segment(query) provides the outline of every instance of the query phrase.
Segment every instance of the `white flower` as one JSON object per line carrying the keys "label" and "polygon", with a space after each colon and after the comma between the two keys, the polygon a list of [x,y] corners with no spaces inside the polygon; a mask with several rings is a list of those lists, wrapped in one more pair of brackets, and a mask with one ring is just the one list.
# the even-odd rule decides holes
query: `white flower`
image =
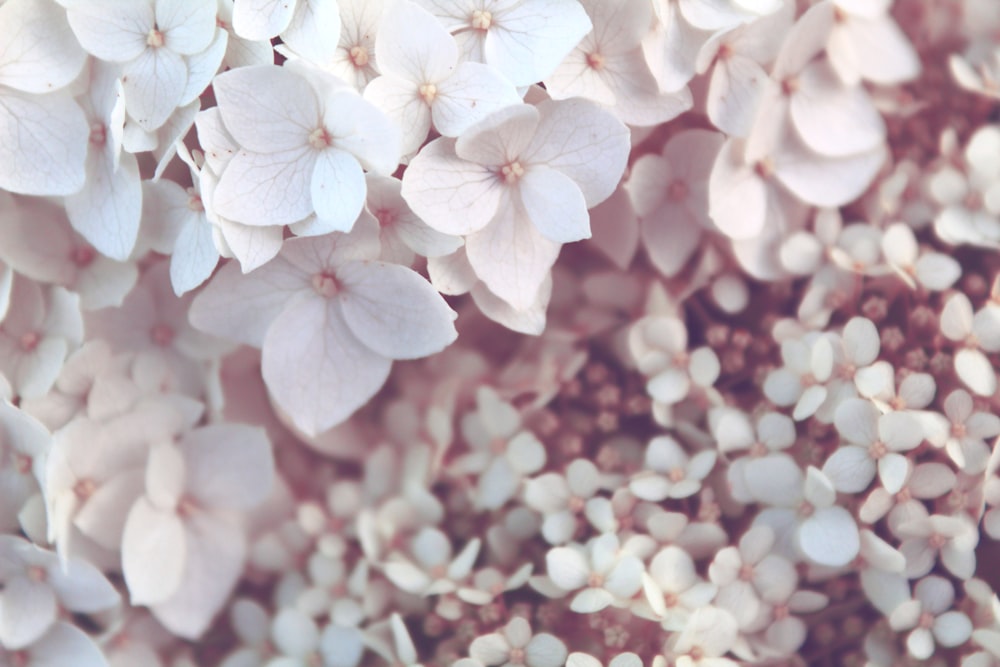
{"label": "white flower", "polygon": [[57,621],[45,635],[23,650],[9,652],[0,647],[0,658],[12,664],[25,667],[43,667],[54,664],[72,664],[79,667],[107,667],[108,662],[101,648],[86,634],[75,626],[63,621]]}
{"label": "white flower", "polygon": [[907,452],[919,446],[924,439],[924,430],[921,423],[914,415],[901,411],[881,414],[873,403],[867,399],[853,398],[844,401],[836,408],[835,424],[839,433],[849,444],[840,446],[824,463],[823,471],[830,479],[837,490],[846,493],[855,493],[867,489],[877,473],[882,484],[890,494],[898,493],[905,481],[908,468],[907,458],[900,452]]}
{"label": "white flower", "polygon": [[121,601],[118,593],[97,568],[83,560],[71,559],[63,563],[57,555],[12,535],[1,535],[0,543],[0,645],[10,650],[24,649],[35,643],[56,626],[60,610],[89,614],[115,607]]}
{"label": "white flower", "polygon": [[[447,234],[466,236],[466,256],[476,275],[493,293],[519,310],[533,304],[562,244],[590,237],[588,210],[611,195],[623,171],[628,152],[628,130],[623,124],[596,104],[579,99],[513,106],[497,111],[465,132],[457,141],[444,137],[427,144],[412,161],[403,177],[402,194],[412,209],[431,227]],[[587,126],[586,133],[570,129]]]}
{"label": "white flower", "polygon": [[887,85],[897,84],[917,77],[921,70],[920,58],[890,14],[891,2],[860,2],[856,0],[833,0],[837,18],[829,33],[826,45],[827,56],[840,78],[847,84],[855,84],[862,79],[878,84]]}
{"label": "white flower", "polygon": [[515,3],[504,3],[493,0],[474,0],[458,3],[442,0],[417,0],[420,4],[433,13],[456,38],[466,59],[492,65],[517,86],[527,86],[547,78],[572,49],[593,27],[586,13],[577,0],[525,0]]}
{"label": "white flower", "polygon": [[102,254],[119,261],[126,261],[133,250],[139,230],[142,210],[142,192],[138,163],[134,154],[122,152],[123,126],[125,119],[124,99],[121,79],[117,67],[96,61],[90,67],[87,95],[80,98],[90,127],[86,165],[86,185],[78,192],[65,199],[66,213],[72,226]]}
{"label": "white flower", "polygon": [[453,555],[451,541],[445,533],[436,528],[424,527],[410,541],[411,558],[400,552],[390,553],[382,567],[386,577],[402,590],[422,596],[443,595],[457,592],[461,596],[470,593],[475,596],[481,592],[463,585],[469,576],[481,546],[481,539],[475,538],[471,539],[457,555]]}
{"label": "white flower", "polygon": [[997,386],[997,378],[990,362],[985,353],[1000,351],[1000,304],[988,303],[977,312],[973,313],[972,304],[964,293],[959,292],[952,295],[945,304],[940,315],[940,330],[945,337],[964,346],[954,353],[954,369],[960,380],[976,394],[989,397],[995,393]]}
{"label": "white flower", "polygon": [[578,613],[594,613],[611,605],[624,607],[642,588],[644,565],[638,557],[621,548],[618,537],[613,534],[605,534],[591,540],[585,547],[575,543],[568,546],[551,548],[546,555],[547,572],[552,584],[566,592],[577,591],[570,603],[570,609]]}
{"label": "white flower", "polygon": [[857,370],[854,377],[855,387],[861,396],[870,400],[883,412],[898,410],[914,411],[923,409],[929,405],[935,396],[936,384],[933,376],[926,373],[907,373],[900,383],[897,390],[895,379],[896,371],[892,364],[886,361],[877,361],[871,365]]}
{"label": "white flower", "polygon": [[930,176],[928,185],[932,199],[941,207],[934,221],[934,230],[941,239],[950,244],[969,244],[993,248],[1000,246],[1000,189],[996,188],[1000,180],[1000,163],[995,158],[1000,142],[1000,126],[987,125],[980,128],[973,134],[957,162],[960,166],[947,163]]}
{"label": "white flower", "polygon": [[546,91],[555,99],[564,99],[575,96],[586,97],[612,109],[623,122],[633,126],[652,126],[674,118],[692,106],[691,93],[685,88],[661,94],[658,84],[646,62],[641,43],[653,19],[652,5],[646,0],[581,0],[594,27],[564,59],[551,75],[545,78]]}
{"label": "white flower", "polygon": [[314,62],[319,66],[330,71],[339,78],[354,85],[359,92],[363,91],[366,85],[379,74],[377,56],[375,48],[376,38],[384,9],[384,0],[338,0],[341,20],[340,38],[334,56],[326,62]]}
{"label": "white flower", "polygon": [[925,516],[901,524],[896,533],[902,540],[900,550],[906,558],[905,574],[909,579],[925,575],[932,570],[939,555],[941,562],[948,571],[960,579],[967,579],[973,575],[976,564],[975,548],[979,540],[979,533],[976,526],[967,518],[937,514]]}
{"label": "white flower", "polygon": [[775,532],[767,525],[755,525],[740,538],[738,548],[731,546],[720,550],[710,564],[708,572],[709,579],[719,588],[714,600],[715,605],[730,612],[737,621],[741,629],[747,629],[759,624],[762,614],[766,619],[767,609],[763,603],[777,603],[787,600],[796,590],[798,583],[798,575],[792,562],[782,556],[771,552],[775,539]]}
{"label": "white flower", "polygon": [[690,457],[675,439],[669,436],[657,436],[650,441],[647,447],[645,458],[645,470],[634,475],[629,484],[629,489],[640,499],[657,502],[670,498],[687,498],[701,490],[701,484],[711,471],[716,461],[717,453],[713,450],[703,450]]}
{"label": "white flower", "polygon": [[954,603],[954,588],[948,580],[938,576],[929,576],[918,581],[914,588],[914,598],[903,602],[893,610],[889,618],[892,629],[898,631],[911,630],[906,639],[906,644],[909,654],[920,661],[933,656],[936,643],[945,648],[955,647],[965,643],[972,636],[973,624],[963,612],[951,610]]}
{"label": "white flower", "polygon": [[802,555],[817,564],[830,567],[841,567],[851,562],[859,553],[861,546],[859,531],[853,515],[843,507],[836,505],[836,491],[831,481],[817,468],[808,466],[801,490],[793,496],[787,498],[778,506],[764,509],[754,518],[754,525],[764,524],[770,526],[777,536],[776,550],[790,558]]}
{"label": "white flower", "polygon": [[480,475],[475,500],[477,507],[493,510],[502,506],[516,494],[524,477],[538,472],[546,463],[546,449],[533,433],[521,428],[521,416],[514,406],[501,400],[494,390],[488,387],[480,387],[476,392],[477,412],[465,416],[461,422],[464,439],[474,448],[473,452],[456,461],[455,466],[459,471]]}
{"label": "white flower", "polygon": [[50,449],[51,437],[45,427],[29,414],[14,406],[5,399],[0,399],[0,532],[15,532],[19,527],[18,515],[29,500],[39,489],[39,481],[44,479],[45,457]]}
{"label": "white flower", "polygon": [[643,576],[643,588],[646,601],[655,618],[660,621],[663,628],[670,631],[681,631],[689,621],[691,614],[710,603],[714,598],[718,589],[715,583],[703,580],[698,574],[691,556],[681,547],[670,545],[659,550],[650,562],[647,575]]}
{"label": "white flower", "polygon": [[149,605],[159,621],[177,635],[195,639],[204,632],[235,586],[246,559],[247,539],[238,513],[259,505],[270,492],[274,476],[274,462],[270,443],[262,430],[232,423],[205,426],[186,433],[178,444],[160,442],[151,447],[145,473],[145,494],[134,503],[127,517],[122,538],[122,568],[133,604]]}
{"label": "white flower", "polygon": [[542,536],[551,544],[561,544],[571,540],[579,524],[578,515],[606,482],[596,465],[587,459],[576,459],[567,466],[564,474],[554,473],[546,473],[528,480],[525,485],[524,501],[527,506],[543,514],[544,518],[541,528]]}
{"label": "white flower", "polygon": [[[81,309],[90,310],[119,305],[138,280],[138,270],[132,261],[119,262],[106,257],[71,229],[64,212],[50,202],[38,198],[19,202],[17,208],[4,213],[0,218],[0,236],[3,240],[0,256],[20,274],[41,283],[54,283],[79,294]],[[45,238],[45,244],[36,243],[39,238]]]}
{"label": "white flower", "polygon": [[704,231],[711,228],[708,212],[707,184],[711,168],[724,137],[719,133],[695,129],[679,132],[665,144],[661,154],[646,154],[639,157],[632,166],[626,188],[640,222],[639,228],[644,248],[657,269],[669,278],[675,276],[697,250]]}
{"label": "white flower", "polygon": [[488,667],[500,665],[524,665],[528,667],[561,667],[566,663],[567,649],[563,642],[549,633],[532,634],[530,626],[524,618],[518,616],[511,619],[500,632],[480,636],[473,640],[469,648],[470,656]]}
{"label": "white flower", "polygon": [[888,523],[891,531],[896,534],[900,526],[910,520],[922,518],[925,512],[921,500],[940,498],[956,485],[956,476],[948,465],[937,462],[926,462],[915,465],[908,459],[906,472],[901,487],[894,493],[883,487],[874,488],[859,509],[858,514],[860,520],[866,523],[874,523],[888,514]]}
{"label": "white flower", "polygon": [[968,474],[979,474],[986,467],[991,454],[991,448],[985,441],[1000,434],[1000,418],[988,412],[976,411],[972,397],[964,390],[956,389],[945,398],[943,406],[944,414],[932,411],[921,411],[918,415],[924,425],[927,435],[927,440],[936,447],[944,449],[953,462]]}
{"label": "white flower", "polygon": [[769,373],[763,385],[764,395],[778,406],[793,406],[793,418],[800,421],[813,415],[828,397],[828,390],[826,384],[833,374],[834,354],[833,345],[829,337],[817,334],[809,334],[801,340],[784,340],[781,344],[782,367]]}
{"label": "white flower", "polygon": [[[216,37],[217,3],[198,0],[139,0],[128,3],[97,0],[93,2],[68,3],[68,19],[80,44],[92,55],[102,60],[121,64],[126,108],[130,116],[145,132],[161,128],[177,107],[187,104],[202,91],[187,92],[193,61],[190,57],[206,50]],[[207,68],[211,75],[224,55],[218,52],[216,66]]]}
{"label": "white flower", "polygon": [[223,124],[241,148],[223,168],[212,196],[212,207],[218,215],[244,224],[260,226],[290,224],[301,221],[314,214],[323,232],[350,230],[363,207],[365,195],[364,168],[389,176],[399,162],[399,132],[382,113],[336,78],[307,77],[289,67],[261,66],[235,69],[218,76],[213,84]]}
{"label": "white flower", "polygon": [[29,279],[17,275],[12,286],[10,311],[0,325],[0,372],[8,378],[15,393],[26,398],[36,398],[45,394],[55,383],[67,354],[83,340],[83,322],[79,309],[79,298],[60,287],[43,288]]}
{"label": "white flower", "polygon": [[280,407],[288,413],[297,427],[313,436],[342,422],[369,399],[385,382],[393,359],[415,359],[442,350],[458,336],[452,323],[456,315],[422,277],[405,267],[375,261],[380,249],[375,230],[361,225],[352,235],[334,234],[285,242],[279,257],[244,277],[232,263],[223,268],[193,303],[190,320],[204,330],[262,348],[263,379]]}
{"label": "white flower", "polygon": [[[443,234],[431,228],[412,212],[401,195],[401,180],[370,173],[366,177],[367,194],[365,214],[371,215],[378,221],[379,237],[382,248],[380,257],[383,261],[412,266],[417,255],[428,258],[442,257],[451,254],[461,247],[463,242],[460,238]],[[433,272],[429,271],[433,282]]]}
{"label": "white flower", "polygon": [[86,55],[72,34],[64,11],[50,0],[9,0],[0,7],[0,135],[6,137],[0,144],[0,187],[11,192],[38,195],[68,195],[78,191],[84,186],[86,178],[85,166],[89,132],[86,116],[80,107],[64,89],[79,75],[85,65]]}
{"label": "white flower", "polygon": [[738,667],[736,661],[723,657],[735,644],[739,635],[736,619],[727,611],[713,606],[706,606],[696,610],[683,630],[672,643],[671,652],[676,658],[676,667]]}
{"label": "white flower", "polygon": [[[731,408],[716,408],[709,413],[709,424],[719,450],[725,456],[730,456],[732,452],[748,449],[747,455],[731,458],[727,470],[727,476],[733,497],[741,502],[762,502],[770,504],[780,503],[791,493],[796,493],[801,484],[801,474],[795,461],[784,451],[794,445],[796,438],[794,422],[788,416],[775,412],[766,412],[757,420],[756,431],[744,412]],[[791,487],[783,487],[785,482],[791,483]]]}
{"label": "white flower", "polygon": [[920,253],[912,228],[904,223],[894,223],[887,228],[882,237],[882,248],[886,259],[890,265],[911,288],[915,288],[918,283],[926,289],[933,291],[941,291],[949,288],[958,280],[962,272],[961,265],[953,258],[942,253],[928,252]]}
{"label": "white flower", "polygon": [[405,155],[413,154],[423,144],[432,125],[443,136],[456,137],[465,132],[469,127],[498,109],[520,103],[521,99],[514,87],[501,73],[492,67],[476,62],[459,62],[459,48],[454,39],[434,16],[410,0],[398,0],[384,17],[380,26],[376,49],[381,76],[369,82],[364,92],[365,98],[387,114],[402,131],[401,152]]}
{"label": "white flower", "polygon": [[796,7],[793,2],[780,2],[777,10],[763,17],[749,21],[731,29],[717,30],[699,49],[696,64],[698,74],[704,74],[710,66],[712,70],[705,104],[708,117],[714,125],[729,136],[744,137],[748,135],[766,86],[772,85],[764,68],[774,60],[794,20]]}

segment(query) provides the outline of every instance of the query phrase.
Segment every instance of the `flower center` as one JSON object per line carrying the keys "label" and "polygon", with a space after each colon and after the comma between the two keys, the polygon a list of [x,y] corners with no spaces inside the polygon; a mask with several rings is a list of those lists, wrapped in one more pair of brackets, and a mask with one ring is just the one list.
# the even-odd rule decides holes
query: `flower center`
{"label": "flower center", "polygon": [[958,439],[965,438],[967,434],[967,430],[966,426],[964,422],[954,422],[952,425],[951,432],[952,436]]}
{"label": "flower center", "polygon": [[604,576],[598,573],[591,573],[588,578],[588,586],[592,588],[599,588],[603,587],[604,581]]}
{"label": "flower center", "polygon": [[171,344],[175,336],[175,331],[168,324],[158,323],[151,328],[150,333],[150,337],[155,344],[161,347],[166,347]]}
{"label": "flower center", "polygon": [[31,352],[35,350],[41,339],[41,337],[39,333],[33,331],[25,333],[21,336],[19,341],[22,351],[27,352]]}
{"label": "flower center", "polygon": [[335,277],[330,274],[321,272],[313,275],[312,280],[312,285],[317,294],[325,298],[330,298],[336,295],[339,291],[339,285]]}
{"label": "flower center", "polygon": [[508,184],[512,184],[516,182],[524,175],[525,171],[518,161],[513,161],[501,168],[501,173],[505,182]]}
{"label": "flower center", "polygon": [[330,147],[333,142],[332,137],[325,127],[319,127],[310,134],[308,138],[308,142],[311,147],[315,149],[320,150]]}
{"label": "flower center", "polygon": [[37,566],[32,566],[27,569],[27,575],[29,579],[35,582],[44,582],[47,578],[47,572],[43,567],[35,565]]}
{"label": "flower center", "polygon": [[925,629],[929,629],[934,626],[935,617],[931,613],[927,612],[923,612],[920,616],[918,626]]}
{"label": "flower center", "polygon": [[198,506],[195,500],[185,495],[179,502],[177,506],[177,514],[182,517],[189,517],[195,514],[198,510]]}
{"label": "flower center", "polygon": [[679,596],[675,593],[666,593],[664,596],[664,601],[665,605],[669,608],[673,608],[677,605],[679,601]]}
{"label": "flower center", "polygon": [[164,34],[155,27],[147,34],[146,42],[149,47],[156,48],[162,47],[165,41]]}
{"label": "flower center", "polygon": [[349,50],[349,57],[353,65],[357,68],[361,68],[367,66],[370,60],[369,52],[364,46],[356,45]]}
{"label": "flower center", "polygon": [[85,267],[92,263],[96,256],[96,252],[90,245],[81,245],[73,248],[71,252],[71,260],[79,267]]}
{"label": "flower center", "polygon": [[431,104],[436,97],[438,91],[435,84],[429,83],[420,86],[419,91],[420,96],[427,104]]}
{"label": "flower center", "polygon": [[205,211],[203,202],[199,194],[195,190],[194,188],[188,188],[187,191],[189,198],[187,205],[190,211],[199,212]]}
{"label": "flower center", "polygon": [[605,66],[606,60],[602,54],[595,52],[586,54],[586,62],[589,67],[595,70],[601,70]]}
{"label": "flower center", "polygon": [[584,499],[577,496],[571,496],[567,502],[567,506],[570,511],[574,513],[578,513],[582,511],[586,505],[586,501]]}
{"label": "flower center", "polygon": [[739,579],[745,582],[749,582],[753,580],[754,574],[754,570],[752,565],[748,564],[743,564],[739,571]]}
{"label": "flower center", "polygon": [[378,208],[373,213],[379,224],[383,228],[391,226],[396,220],[396,213],[394,209]]}
{"label": "flower center", "polygon": [[782,90],[785,95],[791,95],[797,92],[800,86],[798,78],[793,76],[785,79],[781,82]]}
{"label": "flower center", "polygon": [[14,457],[14,465],[17,472],[23,475],[28,473],[31,471],[32,463],[33,462],[31,457],[21,454],[16,454]]}
{"label": "flower center", "polygon": [[765,179],[770,178],[774,171],[774,166],[772,161],[768,158],[764,158],[756,163],[754,166],[754,170],[759,177]]}
{"label": "flower center", "polygon": [[938,534],[932,534],[928,539],[928,544],[932,549],[939,550],[946,544],[947,540],[945,536]]}
{"label": "flower center", "polygon": [[773,613],[775,620],[783,620],[789,616],[789,609],[787,605],[778,605],[773,608]]}
{"label": "flower center", "polygon": [[97,489],[97,484],[91,479],[87,478],[78,481],[74,487],[74,492],[81,500],[85,500],[92,496]]}
{"label": "flower center", "polygon": [[491,27],[493,18],[491,12],[484,10],[475,10],[472,15],[471,20],[471,27],[476,30],[486,31]]}
{"label": "flower center", "polygon": [[100,123],[94,123],[90,129],[89,141],[92,145],[99,146],[105,145],[107,137],[106,127]]}
{"label": "flower center", "polygon": [[760,442],[756,442],[750,447],[749,452],[750,456],[755,458],[759,458],[765,456],[768,452],[767,446]]}
{"label": "flower center", "polygon": [[517,665],[523,665],[525,658],[525,652],[523,648],[512,648],[509,655],[509,663]]}
{"label": "flower center", "polygon": [[678,483],[686,478],[686,473],[685,468],[680,467],[673,467],[668,473],[668,477],[672,483]]}
{"label": "flower center", "polygon": [[880,441],[876,441],[869,446],[868,452],[872,459],[879,459],[883,457],[888,453],[888,449],[885,444]]}
{"label": "flower center", "polygon": [[667,192],[669,200],[675,202],[685,199],[689,193],[689,188],[685,181],[679,180],[675,180],[668,186],[668,190]]}

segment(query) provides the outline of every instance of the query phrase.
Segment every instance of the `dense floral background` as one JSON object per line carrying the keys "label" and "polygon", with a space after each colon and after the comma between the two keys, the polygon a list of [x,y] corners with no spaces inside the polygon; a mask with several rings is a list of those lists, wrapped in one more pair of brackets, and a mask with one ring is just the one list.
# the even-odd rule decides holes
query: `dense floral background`
{"label": "dense floral background", "polygon": [[0,665],[7,667],[725,667],[756,665],[1000,667],[1000,449],[1000,2],[991,0],[0,0]]}

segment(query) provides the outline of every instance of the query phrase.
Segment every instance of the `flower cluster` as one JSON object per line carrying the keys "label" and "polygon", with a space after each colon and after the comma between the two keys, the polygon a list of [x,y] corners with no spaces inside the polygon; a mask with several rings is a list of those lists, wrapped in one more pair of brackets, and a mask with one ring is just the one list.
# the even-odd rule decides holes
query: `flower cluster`
{"label": "flower cluster", "polygon": [[1000,579],[994,569],[1000,532],[1000,8],[992,0],[0,0],[0,665],[15,667],[721,667],[799,665],[1000,667]]}

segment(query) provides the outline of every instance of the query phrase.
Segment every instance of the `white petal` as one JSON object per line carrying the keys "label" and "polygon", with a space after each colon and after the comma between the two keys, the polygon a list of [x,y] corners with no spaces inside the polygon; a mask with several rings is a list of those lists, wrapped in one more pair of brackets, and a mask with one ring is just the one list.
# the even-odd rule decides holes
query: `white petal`
{"label": "white petal", "polygon": [[89,126],[82,110],[69,96],[59,93],[35,96],[22,94],[10,89],[0,89],[0,187],[16,193],[38,195],[67,195],[79,191],[84,185]]}
{"label": "white petal", "polygon": [[329,38],[341,34],[342,26],[338,3],[327,0],[296,0],[294,4],[295,10],[291,22],[281,32],[281,41],[302,57],[314,63],[328,63],[334,59],[337,49],[337,40]]}
{"label": "white petal", "polygon": [[295,7],[295,3],[287,0],[237,0],[233,8],[233,27],[237,34],[245,39],[254,41],[271,39],[287,28],[292,20]]}
{"label": "white petal", "polygon": [[586,588],[575,595],[570,604],[570,609],[575,612],[583,614],[595,613],[604,609],[611,605],[614,600],[614,596],[609,592],[602,588]]}
{"label": "white petal", "polygon": [[193,429],[184,436],[180,445],[187,468],[187,490],[205,506],[216,508],[250,509],[264,501],[271,492],[274,481],[274,463],[270,443],[263,429],[235,423],[219,423]]}
{"label": "white petal", "polygon": [[916,276],[920,283],[926,288],[933,291],[942,291],[951,287],[961,276],[961,267],[957,261],[951,257],[940,253],[925,253],[916,263]]}
{"label": "white petal", "polygon": [[803,202],[824,207],[840,206],[854,199],[866,190],[888,157],[887,148],[882,143],[872,150],[841,157],[820,157],[804,146],[793,140],[784,143],[781,154],[775,156],[775,174],[780,182]]}
{"label": "white petal", "polygon": [[310,190],[316,158],[316,153],[307,147],[266,153],[240,151],[231,159],[219,180],[212,198],[212,207],[218,215],[244,224],[260,226],[289,224],[300,221],[314,212]]}
{"label": "white petal", "polygon": [[409,164],[402,180],[402,195],[408,204],[430,227],[447,234],[462,235],[481,230],[495,217],[505,188],[495,173],[487,168],[459,158],[454,151],[454,140],[438,139],[426,145]]}
{"label": "white petal", "polygon": [[850,512],[841,507],[836,506],[820,509],[802,523],[798,536],[799,545],[805,555],[816,563],[833,567],[845,566],[858,555],[860,548],[860,539],[857,526]]}
{"label": "white petal", "polygon": [[105,667],[108,663],[102,651],[88,635],[69,623],[60,621],[56,623],[48,633],[30,649],[30,665],[41,667],[52,667],[71,663],[76,667]]}
{"label": "white petal", "polygon": [[150,131],[161,128],[180,103],[186,87],[187,79],[187,66],[181,56],[165,48],[148,48],[135,60],[125,66],[122,79],[125,96],[126,108],[129,114],[143,130]]}
{"label": "white petal", "polygon": [[981,396],[991,396],[996,392],[997,384],[996,375],[987,357],[980,350],[971,348],[963,348],[956,353],[954,359],[955,372],[965,385],[975,393]]}
{"label": "white petal", "polygon": [[567,657],[567,649],[564,643],[553,635],[546,633],[540,633],[532,638],[525,647],[525,664],[535,667],[561,667],[565,664]]}
{"label": "white petal", "polygon": [[319,631],[313,619],[303,612],[296,608],[284,608],[273,619],[271,630],[271,637],[276,647],[282,654],[298,658],[306,658],[315,648],[319,642]]}
{"label": "white petal", "polygon": [[199,286],[210,277],[219,261],[219,253],[214,244],[212,226],[205,219],[195,219],[183,227],[177,239],[171,259],[170,271],[171,283],[175,293],[179,296]]}
{"label": "white petal", "polygon": [[72,33],[64,10],[53,2],[32,2],[24,0],[6,2],[0,9],[0,85],[7,86],[29,93],[47,93],[64,87],[73,81],[82,70],[87,57]]}
{"label": "white petal", "polygon": [[594,103],[578,98],[568,100],[543,102],[537,106],[541,116],[534,138],[522,157],[528,162],[545,164],[566,174],[577,184],[582,192],[588,208],[595,206],[609,197],[614,191],[623,174],[629,151],[629,130],[609,112]]}
{"label": "white petal", "polygon": [[770,505],[785,506],[791,504],[800,496],[803,480],[802,470],[789,455],[776,454],[746,461],[744,479],[749,493],[756,500]]}
{"label": "white petal", "polygon": [[452,74],[438,85],[438,91],[432,109],[434,125],[443,136],[457,137],[465,132],[468,128],[494,111],[513,104],[518,104],[521,100],[512,84],[492,67],[473,62],[462,62],[457,66]]}
{"label": "white petal", "polygon": [[37,582],[25,576],[16,576],[7,581],[0,599],[0,639],[6,648],[13,650],[25,648],[43,636],[57,619],[57,603],[52,588],[44,582]]}
{"label": "white petal", "polygon": [[456,339],[457,335],[453,322],[457,315],[428,283],[413,271],[404,267],[378,262],[348,262],[337,269],[336,276],[343,288],[338,298],[343,317],[353,334],[369,348],[390,359],[410,359],[423,357],[441,351]]}
{"label": "white petal", "polygon": [[189,640],[196,640],[207,630],[213,619],[224,606],[243,570],[246,553],[246,539],[242,528],[231,520],[206,513],[198,513],[190,517],[186,523],[187,558],[181,586],[167,602],[155,605],[152,610],[158,621],[174,634]]}
{"label": "white petal", "polygon": [[213,85],[222,119],[226,128],[241,147],[257,152],[280,151],[305,146],[310,134],[320,126],[320,115],[315,93],[307,81],[289,69],[273,66],[236,68],[214,78]]}
{"label": "white petal", "polygon": [[800,135],[810,148],[824,155],[841,156],[859,153],[875,148],[885,139],[885,124],[864,88],[860,86],[845,86],[829,65],[819,60],[801,72],[798,78],[799,88],[791,97],[791,116]]}
{"label": "white petal", "polygon": [[122,540],[122,564],[125,581],[133,604],[154,604],[168,600],[182,584],[187,558],[187,540],[183,524],[178,516],[171,510],[164,511],[156,508],[146,498],[140,498],[129,513]]}
{"label": "white petal", "polygon": [[494,219],[483,229],[466,238],[466,254],[477,275],[493,293],[515,308],[523,309],[531,306],[557,257],[560,246],[541,235],[519,202],[508,197],[500,203],[500,208]]}
{"label": "white petal", "polygon": [[823,466],[822,471],[830,479],[837,490],[844,493],[856,493],[864,490],[870,485],[876,474],[876,464],[865,448],[858,446],[842,446],[829,457]]}
{"label": "white petal", "polygon": [[344,151],[331,148],[320,152],[316,161],[310,184],[311,201],[317,217],[330,224],[335,231],[350,231],[364,204],[366,188],[364,174],[360,164],[351,154]]}
{"label": "white petal", "polygon": [[556,547],[549,550],[546,556],[547,573],[555,585],[567,591],[573,591],[586,585],[590,572],[590,566],[585,557],[577,549],[570,547]]}
{"label": "white petal", "polygon": [[967,641],[972,634],[973,626],[968,616],[959,611],[947,611],[939,616],[934,620],[932,631],[934,637],[941,646],[949,648],[961,645]]}
{"label": "white petal", "polygon": [[99,59],[114,62],[128,62],[138,57],[148,46],[146,42],[149,30],[154,27],[155,21],[152,2],[119,3],[107,0],[98,0],[94,2],[76,3],[68,7],[67,17],[75,35],[84,49]]}
{"label": "white petal", "polygon": [[582,6],[574,0],[539,0],[531,3],[512,6],[498,17],[498,23],[489,29],[485,43],[484,53],[487,63],[497,68],[517,86],[526,86],[545,79],[577,44],[592,28],[591,22]]}
{"label": "white petal", "polygon": [[558,170],[539,165],[531,167],[518,183],[518,188],[526,214],[542,235],[552,242],[559,243],[568,243],[591,237],[589,217],[587,211],[587,206],[579,187],[568,177]]}
{"label": "white petal", "polygon": [[343,421],[372,397],[385,382],[392,364],[389,359],[373,351],[353,334],[336,304],[306,293],[287,305],[268,330],[262,349],[262,374],[268,389],[280,407],[288,413],[297,427],[310,435],[315,435]]}
{"label": "white petal", "polygon": [[834,422],[839,434],[855,445],[867,446],[877,441],[879,436],[878,429],[879,412],[872,402],[861,399],[846,399],[836,409]]}

